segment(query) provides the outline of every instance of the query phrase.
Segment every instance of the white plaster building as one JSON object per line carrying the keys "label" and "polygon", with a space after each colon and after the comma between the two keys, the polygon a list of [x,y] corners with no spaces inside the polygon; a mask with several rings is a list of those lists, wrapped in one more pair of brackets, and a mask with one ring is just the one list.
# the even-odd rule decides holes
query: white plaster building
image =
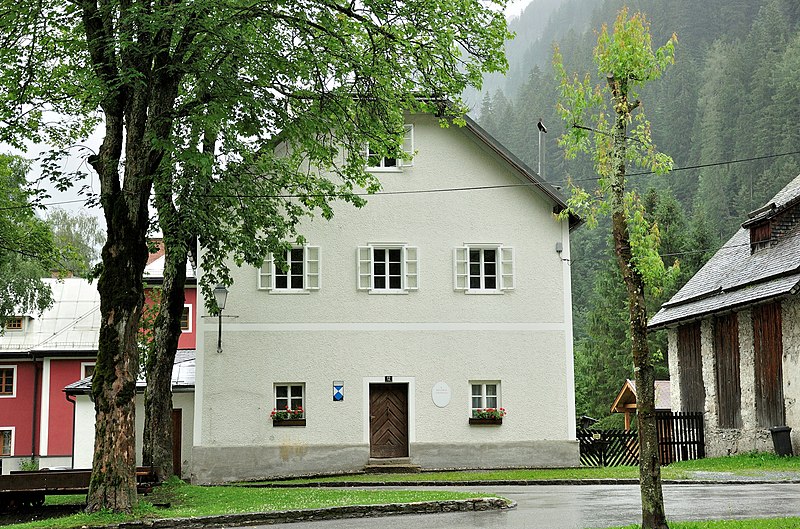
{"label": "white plaster building", "polygon": [[[217,318],[198,318],[196,398],[192,480],[206,482],[313,473],[355,471],[386,457],[427,468],[578,466],[579,450],[575,435],[569,235],[579,219],[559,220],[554,213],[565,207],[557,192],[468,118],[465,127],[440,128],[435,117],[418,115],[408,119],[406,143],[415,154],[413,162],[375,161],[384,189],[359,211],[342,204],[333,220],[309,219],[299,230],[309,243],[287,255],[292,270],[282,274],[269,258],[260,270],[247,267],[236,269],[224,313],[236,319],[223,319],[222,352],[217,353]],[[506,408],[502,424],[474,424],[473,408]],[[302,406],[305,415],[290,422],[271,421],[272,409]]]}
{"label": "white plaster building", "polygon": [[706,454],[710,456],[774,450],[769,427],[788,426],[792,428],[791,438],[795,454],[800,447],[800,387],[795,382],[800,374],[800,299],[796,296],[800,289],[800,175],[791,182],[763,207],[751,213],[740,229],[650,321],[650,329],[668,328],[668,337],[672,411],[704,411]]}

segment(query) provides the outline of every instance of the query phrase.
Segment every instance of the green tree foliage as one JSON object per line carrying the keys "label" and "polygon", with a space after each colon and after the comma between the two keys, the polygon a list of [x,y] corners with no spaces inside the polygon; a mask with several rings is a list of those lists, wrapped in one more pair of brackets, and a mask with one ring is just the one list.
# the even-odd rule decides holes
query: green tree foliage
{"label": "green tree foliage", "polygon": [[[343,3],[318,0],[263,3],[239,0],[112,1],[78,0],[64,7],[60,1],[22,0],[20,10],[30,14],[36,8],[52,29],[53,46],[70,67],[76,100],[99,113],[104,122],[103,143],[86,161],[97,174],[108,236],[102,252],[103,267],[98,284],[103,318],[93,388],[96,413],[95,454],[87,510],[129,511],[135,499],[134,466],[134,397],[138,358],[137,335],[144,300],[142,274],[146,262],[150,199],[154,197],[170,263],[179,263],[196,236],[203,249],[204,293],[218,282],[230,284],[229,262],[259,265],[267,252],[285,248],[291,240],[303,240],[294,228],[301,218],[314,214],[331,218],[333,198],[363,206],[358,190],[377,191],[380,183],[365,170],[364,145],[381,155],[401,158],[405,112],[431,112],[456,125],[465,107],[458,97],[467,85],[480,86],[483,72],[504,70],[503,42],[509,37],[502,12],[505,2],[404,0]],[[165,337],[176,336],[173,308],[179,304],[164,288],[159,316],[168,314]],[[17,40],[17,57],[25,54],[19,48],[38,35],[29,30]],[[32,63],[38,80],[48,76],[36,67],[47,63],[38,60]],[[182,289],[182,272],[175,267],[172,281]]]}
{"label": "green tree foliage", "polygon": [[100,254],[100,249],[105,241],[105,235],[99,226],[97,217],[83,212],[71,213],[66,210],[57,208],[50,211],[46,220],[53,233],[54,241],[63,258],[61,265],[64,271],[79,277],[89,277],[93,266],[99,262]]}
{"label": "green tree foliage", "polygon": [[35,194],[29,190],[26,180],[27,164],[22,158],[8,155],[0,155],[0,281],[4,286],[0,291],[0,326],[4,325],[9,316],[24,314],[40,313],[52,304],[50,288],[41,281],[41,277],[49,275],[50,267],[56,263],[56,253],[53,247],[53,237],[48,225],[36,216],[31,201]]}
{"label": "green tree foliage", "polygon": [[674,62],[675,34],[662,47],[652,50],[649,22],[639,12],[628,18],[627,9],[622,8],[610,33],[605,25],[600,32],[594,54],[598,76],[606,82],[594,87],[590,77],[569,79],[563,65],[563,60],[557,49],[553,63],[561,79],[561,97],[559,109],[568,128],[560,140],[569,158],[583,152],[590,155],[598,176],[597,189],[592,193],[574,185],[568,202],[570,210],[585,216],[591,224],[598,214],[611,216],[614,253],[626,292],[632,358],[637,389],[637,422],[640,450],[640,480],[643,528],[667,529],[661,486],[654,400],[654,359],[648,342],[646,292],[658,295],[671,285],[678,271],[677,267],[666,267],[658,251],[661,235],[658,224],[648,217],[638,194],[626,190],[627,167],[632,166],[662,174],[671,168],[672,159],[656,150],[651,138],[650,125],[644,115],[640,98],[640,88],[660,78],[668,66]]}

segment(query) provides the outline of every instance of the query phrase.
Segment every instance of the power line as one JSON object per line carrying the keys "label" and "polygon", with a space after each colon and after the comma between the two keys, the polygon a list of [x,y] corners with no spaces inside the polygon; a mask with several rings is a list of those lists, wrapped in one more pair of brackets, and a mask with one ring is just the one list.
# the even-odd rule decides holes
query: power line
{"label": "power line", "polygon": [[[260,194],[250,195],[228,194],[203,194],[194,196],[204,198],[280,198],[284,199],[309,197],[313,198],[320,197],[337,198],[347,196],[355,196],[366,197],[400,195],[423,194],[469,191],[477,191],[525,187],[540,187],[534,183],[522,183],[520,184],[503,184],[487,186],[473,186],[395,191],[380,191],[373,193],[364,192],[348,194],[340,193],[277,194]],[[795,155],[800,154],[800,150],[790,152],[736,159],[724,161],[673,168],[670,172],[690,170],[734,164]],[[18,209],[37,206],[52,206],[82,202],[86,202],[85,198],[76,200],[47,202],[41,202],[34,205],[30,204],[26,205],[1,207],[0,211]],[[639,176],[655,174],[654,170],[632,173],[625,176]],[[589,177],[580,179],[573,179],[572,182],[589,181],[597,181],[601,177]],[[560,183],[567,183],[563,181],[554,181],[547,184]]]}

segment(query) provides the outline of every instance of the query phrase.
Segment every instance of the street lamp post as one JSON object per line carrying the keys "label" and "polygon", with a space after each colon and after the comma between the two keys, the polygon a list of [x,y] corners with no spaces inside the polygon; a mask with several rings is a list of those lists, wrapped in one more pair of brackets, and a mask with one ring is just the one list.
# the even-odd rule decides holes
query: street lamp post
{"label": "street lamp post", "polygon": [[222,333],[222,312],[225,307],[228,291],[226,287],[222,284],[219,284],[214,288],[213,293],[218,310],[218,336],[217,353],[222,353],[222,343],[221,339]]}

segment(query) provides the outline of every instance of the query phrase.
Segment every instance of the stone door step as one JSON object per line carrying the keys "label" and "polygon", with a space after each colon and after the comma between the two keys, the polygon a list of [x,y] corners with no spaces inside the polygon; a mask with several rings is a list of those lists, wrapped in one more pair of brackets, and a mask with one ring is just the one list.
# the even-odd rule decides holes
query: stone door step
{"label": "stone door step", "polygon": [[419,465],[412,464],[410,458],[370,458],[368,465],[363,469],[368,473],[416,473],[420,472],[421,468]]}

